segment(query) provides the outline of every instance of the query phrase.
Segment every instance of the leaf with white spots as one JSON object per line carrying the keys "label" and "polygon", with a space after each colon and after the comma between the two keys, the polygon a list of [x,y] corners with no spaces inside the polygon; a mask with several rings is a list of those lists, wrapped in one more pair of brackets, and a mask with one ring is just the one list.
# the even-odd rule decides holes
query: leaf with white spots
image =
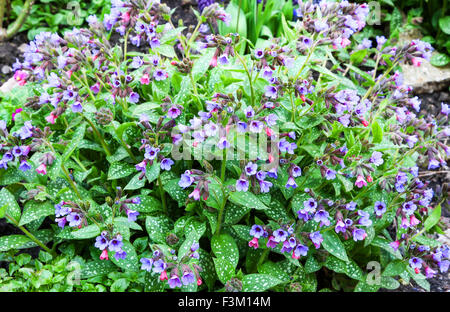
{"label": "leaf with white spots", "polygon": [[348,261],[349,260],[346,252],[345,247],[339,238],[339,237],[333,230],[329,230],[322,233],[323,239],[322,245],[324,249],[331,253],[331,254],[344,261]]}
{"label": "leaf with white spots", "polygon": [[138,271],[139,269],[139,263],[135,249],[130,242],[124,240],[123,243],[122,249],[126,252],[126,258],[124,259],[118,259],[114,258],[115,252],[109,251],[108,252],[109,259],[115,264],[124,270]]}
{"label": "leaf with white spots", "polygon": [[359,266],[352,260],[350,260],[347,262],[341,260],[335,257],[330,255],[327,259],[324,265],[329,269],[338,273],[343,273],[354,279],[361,280],[363,277],[363,273]]}
{"label": "leaf with white spots", "polygon": [[74,239],[87,239],[96,237],[100,235],[100,231],[99,227],[95,224],[92,224],[72,232],[72,235]]}
{"label": "leaf with white spots", "polygon": [[261,292],[266,291],[271,288],[280,284],[284,282],[283,281],[271,275],[265,274],[251,274],[244,276],[242,281],[243,285],[243,292]]}
{"label": "leaf with white spots", "polygon": [[153,197],[145,195],[140,195],[141,203],[139,204],[133,205],[132,209],[138,211],[138,212],[149,213],[159,211],[163,208],[162,207],[161,202],[157,199]]}
{"label": "leaf with white spots", "polygon": [[55,209],[53,205],[48,201],[44,202],[31,201],[27,201],[24,207],[24,210],[19,223],[20,226],[27,224],[33,221],[47,216],[52,215],[55,213]]}
{"label": "leaf with white spots", "polygon": [[224,234],[213,236],[211,240],[211,248],[213,251],[216,258],[213,258],[215,266],[215,270],[220,280],[224,284],[231,278],[235,275],[235,270],[238,263],[239,257],[239,251],[235,241],[230,235]]}
{"label": "leaf with white spots", "polygon": [[217,276],[215,270],[215,266],[212,258],[209,253],[204,250],[200,248],[199,247],[198,253],[199,251],[199,265],[202,269],[204,271],[200,272],[200,275],[204,281],[210,291],[213,290],[214,284],[216,280]]}
{"label": "leaf with white spots", "polygon": [[188,196],[187,195],[185,191],[178,185],[179,179],[179,178],[171,180],[170,181],[164,184],[163,185],[164,190],[175,200],[177,201],[180,207],[185,205],[185,202]]}
{"label": "leaf with white spots", "polygon": [[117,163],[112,163],[108,171],[108,180],[111,180],[123,178],[128,176],[136,171],[135,167],[127,163],[121,162],[115,162]]}
{"label": "leaf with white spots", "polygon": [[124,190],[134,190],[139,189],[145,186],[146,180],[145,178],[139,179],[139,178],[141,175],[141,173],[137,173],[129,182],[125,187]]}
{"label": "leaf with white spots", "polygon": [[106,260],[97,260],[95,261],[91,261],[87,263],[82,267],[81,272],[81,277],[82,279],[86,279],[97,276],[101,275],[105,275],[111,272],[117,271],[117,267],[110,261]]}
{"label": "leaf with white spots", "polygon": [[71,138],[70,142],[66,147],[64,152],[62,156],[62,161],[67,161],[72,153],[73,153],[84,137],[86,128],[86,124],[82,123],[81,125],[77,126],[77,128]]}
{"label": "leaf with white spots", "polygon": [[232,192],[229,198],[230,201],[237,205],[243,206],[249,208],[258,210],[262,210],[269,209],[262,201],[260,201],[256,195],[250,192]]}
{"label": "leaf with white spots", "polygon": [[167,235],[172,228],[172,222],[167,216],[163,215],[157,216],[148,216],[146,219],[146,229],[149,236],[152,241],[158,243],[165,243]]}
{"label": "leaf with white spots", "polygon": [[146,169],[146,171],[145,175],[149,183],[153,182],[154,181],[159,177],[161,169],[160,168],[160,163],[156,162],[158,161],[153,161],[153,165],[147,164]]}
{"label": "leaf with white spots", "polygon": [[238,223],[242,218],[244,216],[252,209],[248,207],[243,207],[230,202],[227,202],[227,203],[224,210],[224,224],[231,225]]}
{"label": "leaf with white spots", "polygon": [[6,187],[3,187],[0,192],[0,207],[2,207],[6,206],[6,214],[13,218],[14,219],[18,222],[20,220],[21,214],[21,210],[14,196],[10,193]]}

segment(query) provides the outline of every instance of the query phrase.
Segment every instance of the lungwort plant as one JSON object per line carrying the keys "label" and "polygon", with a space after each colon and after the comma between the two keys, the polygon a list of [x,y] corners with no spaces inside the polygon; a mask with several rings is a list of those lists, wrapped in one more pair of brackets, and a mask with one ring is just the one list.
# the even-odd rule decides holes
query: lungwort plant
{"label": "lungwort plant", "polygon": [[[15,79],[32,94],[8,119],[1,122],[0,216],[21,229],[25,235],[1,236],[0,251],[39,246],[54,258],[70,247],[80,260],[80,279],[96,282],[116,270],[133,277],[133,290],[160,291],[167,289],[226,291],[306,291],[327,290],[377,291],[380,287],[395,289],[400,282],[412,279],[428,290],[428,278],[449,269],[449,248],[433,239],[432,233],[441,232],[440,213],[448,191],[446,184],[436,193],[427,179],[447,168],[449,127],[447,103],[437,116],[420,116],[420,99],[411,97],[411,89],[403,84],[398,65],[404,61],[419,66],[422,58],[429,58],[433,47],[419,40],[397,47],[388,46],[384,38],[355,44],[351,36],[364,28],[369,6],[343,2],[302,3],[296,13],[300,19],[266,47],[244,55],[236,48],[246,39],[233,32],[223,35],[208,32],[215,23],[228,25],[231,17],[216,3],[204,8],[192,33],[171,23],[172,10],[158,0],[113,1],[110,13],[100,20],[90,15],[88,29],[74,29],[63,37],[53,33],[41,33],[29,44],[23,62],[15,64]],[[114,46],[108,39],[111,33],[119,33],[123,40]],[[378,276],[366,269],[377,262]],[[147,49],[147,53],[136,52],[134,46]],[[125,276],[120,285],[128,285]]]}

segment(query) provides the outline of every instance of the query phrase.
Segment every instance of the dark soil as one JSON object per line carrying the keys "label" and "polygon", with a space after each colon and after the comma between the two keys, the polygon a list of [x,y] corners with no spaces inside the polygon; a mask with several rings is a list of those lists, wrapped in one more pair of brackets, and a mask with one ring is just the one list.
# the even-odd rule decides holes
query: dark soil
{"label": "dark soil", "polygon": [[26,33],[19,33],[11,39],[4,42],[0,42],[0,85],[2,84],[13,75],[12,68],[12,64],[15,62],[16,58],[22,59],[22,53],[19,49],[20,46],[25,43],[28,43],[28,39]]}

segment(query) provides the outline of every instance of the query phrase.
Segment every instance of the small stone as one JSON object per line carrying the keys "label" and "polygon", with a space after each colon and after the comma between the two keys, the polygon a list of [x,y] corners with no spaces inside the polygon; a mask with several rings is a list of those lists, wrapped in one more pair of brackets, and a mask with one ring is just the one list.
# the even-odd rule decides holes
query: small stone
{"label": "small stone", "polygon": [[5,66],[2,66],[1,70],[2,74],[6,74],[4,75],[11,73],[12,69],[12,67],[7,65],[3,65]]}

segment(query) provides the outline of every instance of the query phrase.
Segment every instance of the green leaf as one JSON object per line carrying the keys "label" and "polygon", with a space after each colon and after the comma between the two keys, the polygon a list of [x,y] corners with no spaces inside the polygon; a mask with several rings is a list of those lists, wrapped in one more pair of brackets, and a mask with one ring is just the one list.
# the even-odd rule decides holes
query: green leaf
{"label": "green leaf", "polygon": [[307,274],[315,272],[321,269],[322,267],[321,263],[320,265],[319,263],[312,254],[309,254],[306,261],[304,269],[305,269],[305,273],[307,273]]}
{"label": "green leaf", "polygon": [[213,258],[216,273],[222,283],[225,284],[229,280],[235,275],[235,270],[238,263],[239,257],[239,252],[236,243],[232,237],[226,234],[223,234],[218,236],[213,236],[211,240],[211,248],[213,251],[216,258]]}
{"label": "green leaf", "polygon": [[325,266],[329,269],[339,273],[343,273],[352,278],[358,280],[362,280],[363,278],[363,273],[359,266],[352,260],[350,260],[347,262],[341,260],[333,256],[329,256],[325,262]]}
{"label": "green leaf", "polygon": [[430,63],[434,66],[438,67],[442,67],[445,66],[450,63],[450,56],[446,54],[442,53],[435,53],[431,56],[430,61]]}
{"label": "green leaf", "polygon": [[372,132],[373,138],[372,143],[379,143],[382,141],[383,135],[383,131],[381,127],[377,121],[374,121],[372,124]]}
{"label": "green leaf", "polygon": [[47,216],[52,215],[56,212],[53,206],[49,201],[43,202],[31,201],[27,201],[24,207],[24,210],[19,223],[20,226],[27,224],[33,221]]}
{"label": "green leaf", "polygon": [[354,290],[356,292],[376,292],[379,290],[380,286],[378,285],[370,285],[366,282],[367,276],[363,276],[365,277],[363,279],[359,281]]}
{"label": "green leaf", "polygon": [[445,34],[450,35],[450,16],[446,16],[439,19],[439,25],[441,29]]}
{"label": "green leaf", "polygon": [[397,276],[399,275],[406,270],[406,263],[401,260],[394,260],[388,264],[382,274],[382,276],[390,277],[391,276]]}
{"label": "green leaf", "polygon": [[6,214],[13,218],[14,219],[18,222],[19,222],[21,215],[21,210],[13,195],[10,193],[6,187],[3,187],[0,192],[0,208],[1,206],[3,210],[6,205]]}
{"label": "green leaf", "polygon": [[23,235],[7,235],[9,236],[4,236],[0,237],[0,252],[9,251],[7,250],[14,249],[20,249],[25,248],[27,247],[22,247],[26,244],[32,242],[27,236]]}
{"label": "green leaf", "polygon": [[67,161],[72,153],[74,152],[78,145],[83,139],[85,134],[86,126],[85,122],[84,124],[83,122],[80,126],[78,126],[74,133],[70,142],[66,147],[64,153],[62,157],[63,162]]}
{"label": "green leaf", "polygon": [[329,230],[322,233],[323,239],[322,246],[323,244],[324,249],[331,253],[331,254],[344,261],[349,261],[345,248],[345,247],[337,235],[333,230]]}
{"label": "green leaf", "polygon": [[146,172],[145,175],[149,183],[153,182],[155,180],[159,177],[160,173],[160,163],[153,161],[153,165],[147,164]]}
{"label": "green leaf", "polygon": [[139,178],[141,174],[142,173],[137,173],[128,183],[125,187],[124,190],[134,190],[139,189],[145,186],[146,181],[144,178],[140,179]]}
{"label": "green leaf", "polygon": [[216,49],[214,48],[209,48],[196,60],[192,68],[192,74],[194,78],[195,81],[197,81],[204,76],[208,69]]}
{"label": "green leaf", "polygon": [[429,216],[424,222],[424,225],[425,231],[428,231],[438,223],[441,217],[441,206],[440,204],[434,208],[432,212]]}
{"label": "green leaf", "polygon": [[145,195],[140,195],[141,203],[138,205],[133,205],[133,210],[135,210],[139,212],[152,213],[150,212],[160,211],[162,208],[161,202],[157,199],[153,197]]}
{"label": "green leaf", "polygon": [[371,245],[378,247],[383,249],[392,255],[396,258],[401,260],[403,258],[398,249],[396,251],[389,245],[389,241],[383,238],[379,237],[375,237],[371,243]]}
{"label": "green leaf", "polygon": [[350,60],[352,63],[357,65],[361,63],[364,59],[367,54],[367,49],[363,49],[355,52],[350,56]]}
{"label": "green leaf", "polygon": [[163,185],[164,190],[175,200],[178,202],[179,206],[184,206],[187,198],[187,195],[183,189],[178,185],[179,179],[173,179]]}
{"label": "green leaf", "polygon": [[100,231],[99,227],[95,224],[92,224],[75,231],[74,231],[71,233],[74,239],[87,239],[95,237],[99,235],[100,235]]}
{"label": "green leaf", "polygon": [[168,233],[171,229],[171,220],[167,216],[163,215],[157,216],[149,216],[146,218],[146,222],[145,226],[149,236],[152,241],[158,243],[166,243],[166,237]]}
{"label": "green leaf", "polygon": [[243,292],[262,292],[267,290],[284,282],[283,281],[271,275],[265,274],[251,274],[244,276],[242,281],[243,285]]}
{"label": "green leaf", "polygon": [[101,275],[105,275],[111,272],[116,271],[117,271],[117,267],[110,261],[102,260],[97,260],[95,261],[91,261],[86,264],[82,267],[81,276],[81,278],[85,279]]}
{"label": "green leaf", "polygon": [[139,267],[137,255],[135,249],[132,244],[128,241],[123,240],[123,246],[122,248],[127,254],[125,259],[116,259],[114,256],[115,252],[108,251],[109,259],[115,264],[124,270],[137,271],[139,270]]}
{"label": "green leaf", "polygon": [[256,195],[250,192],[232,192],[229,198],[230,201],[238,205],[243,206],[249,208],[253,208],[257,210],[261,210],[268,209],[268,208],[264,203],[260,201]]}
{"label": "green leaf", "polygon": [[127,163],[119,162],[114,162],[116,163],[112,163],[108,171],[108,180],[111,180],[123,178],[128,176],[136,171],[135,167]]}
{"label": "green leaf", "polygon": [[111,285],[110,290],[112,292],[124,292],[128,287],[130,283],[126,278],[120,278],[116,280],[115,280],[113,284]]}

